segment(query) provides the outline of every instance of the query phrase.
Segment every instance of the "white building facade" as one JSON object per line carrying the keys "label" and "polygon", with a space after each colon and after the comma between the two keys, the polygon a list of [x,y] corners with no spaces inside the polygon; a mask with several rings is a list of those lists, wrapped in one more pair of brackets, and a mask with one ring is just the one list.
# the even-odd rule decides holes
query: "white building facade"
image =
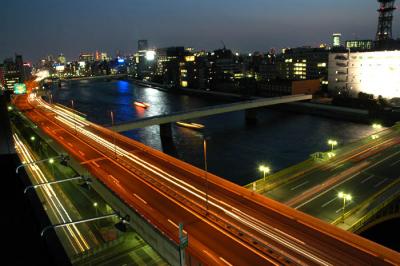
{"label": "white building facade", "polygon": [[329,54],[328,73],[328,89],[335,93],[340,94],[345,92],[354,97],[357,97],[358,93],[361,92],[372,94],[376,97],[380,95],[388,99],[400,97],[400,51],[375,51],[373,52],[337,52]]}

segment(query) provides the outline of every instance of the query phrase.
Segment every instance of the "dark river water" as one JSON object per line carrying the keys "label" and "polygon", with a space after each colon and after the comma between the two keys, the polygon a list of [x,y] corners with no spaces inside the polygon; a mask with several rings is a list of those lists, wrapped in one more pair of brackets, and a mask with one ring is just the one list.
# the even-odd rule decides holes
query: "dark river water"
{"label": "dark river water", "polygon": [[[176,126],[172,127],[174,147],[176,151],[173,155],[180,159],[199,167],[203,167],[203,152],[202,145],[203,133],[208,139],[208,163],[210,171],[235,183],[242,185],[249,183],[261,177],[257,169],[260,164],[267,164],[274,172],[307,159],[311,153],[328,149],[326,142],[330,137],[336,139],[342,144],[351,142],[372,133],[371,126],[307,115],[282,112],[273,110],[265,110],[259,116],[259,124],[251,126],[246,124],[243,111],[219,115],[193,120],[206,126],[201,132]],[[70,81],[63,84],[61,88],[55,88],[53,94],[54,100],[70,107],[72,99],[76,109],[86,114],[89,120],[105,125],[111,125],[110,114],[111,109],[116,112],[116,123],[135,120],[140,118],[209,106],[221,104],[230,102],[217,99],[191,96],[169,93],[150,88],[142,88],[125,81]],[[157,149],[163,150],[158,125],[131,131],[123,134]],[[134,100],[143,101],[151,104],[150,108],[144,109],[133,106]]]}

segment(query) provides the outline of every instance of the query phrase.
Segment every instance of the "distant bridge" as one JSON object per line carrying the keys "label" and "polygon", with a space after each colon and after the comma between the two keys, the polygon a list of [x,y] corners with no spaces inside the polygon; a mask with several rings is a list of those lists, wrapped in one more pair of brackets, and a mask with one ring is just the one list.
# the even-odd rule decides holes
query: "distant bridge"
{"label": "distant bridge", "polygon": [[[203,117],[220,114],[257,108],[286,103],[309,100],[312,100],[312,95],[305,95],[294,95],[279,97],[258,99],[239,102],[215,106],[201,108],[189,111],[186,111],[169,114],[165,114],[142,119],[126,123],[117,124],[110,128],[111,129],[117,132],[122,132],[150,126],[167,124],[179,121],[188,120]],[[250,119],[254,118],[255,114],[250,112],[246,114],[246,118]]]}

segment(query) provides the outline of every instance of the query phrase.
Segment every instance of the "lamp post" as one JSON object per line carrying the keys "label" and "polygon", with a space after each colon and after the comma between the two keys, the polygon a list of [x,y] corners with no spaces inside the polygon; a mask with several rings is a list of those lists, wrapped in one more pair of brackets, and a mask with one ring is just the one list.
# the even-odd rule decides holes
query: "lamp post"
{"label": "lamp post", "polygon": [[72,99],[71,102],[72,109],[74,112],[74,122],[75,130],[75,134],[77,134],[77,128],[76,119],[76,115],[74,109],[74,102]]}
{"label": "lamp post", "polygon": [[[117,156],[117,151],[116,142],[115,131],[113,131],[113,135],[114,149],[114,154],[116,158]],[[110,112],[111,118],[112,127],[114,127],[114,112],[112,111]]]}
{"label": "lamp post", "polygon": [[[381,130],[382,129],[382,125],[380,124],[374,123],[372,126],[372,128],[376,130],[377,131]],[[377,139],[379,138],[379,134],[374,134],[371,136],[373,140]]]}
{"label": "lamp post", "polygon": [[54,175],[54,165],[53,167],[54,162],[55,162],[53,158],[49,159],[49,162],[51,166],[52,172],[53,177]]}
{"label": "lamp post", "polygon": [[346,202],[351,200],[352,198],[353,197],[349,194],[347,194],[343,192],[339,192],[338,195],[338,197],[339,199],[343,199],[342,214],[342,222],[344,222],[345,214]]}
{"label": "lamp post", "polygon": [[19,165],[16,169],[16,174],[18,174],[21,167],[26,167],[24,166],[35,164],[42,163],[47,161],[51,164],[52,164],[56,161],[53,159],[58,158],[63,158],[63,155],[61,155],[51,158],[49,158],[41,160],[30,162]]}
{"label": "lamp post", "polygon": [[205,178],[205,184],[206,190],[205,188],[206,196],[206,209],[208,212],[208,178],[207,173],[208,173],[207,156],[207,142],[206,138],[203,138],[203,148],[204,160]]}
{"label": "lamp post", "polygon": [[[98,217],[98,210],[97,206],[98,208],[98,204],[99,203],[95,202],[94,201],[93,206],[95,209],[96,217]],[[96,224],[97,226],[97,222],[96,220]]]}
{"label": "lamp post", "polygon": [[328,144],[331,145],[331,151],[332,153],[334,149],[335,148],[333,147],[338,145],[338,142],[335,140],[330,139],[329,141],[328,139]]}
{"label": "lamp post", "polygon": [[266,174],[269,174],[270,172],[270,168],[266,166],[262,165],[259,166],[259,172],[260,170],[263,174],[264,188],[265,190],[266,182]]}
{"label": "lamp post", "polygon": [[371,126],[375,129],[378,130],[382,129],[382,125],[381,124],[377,124],[375,123]]}

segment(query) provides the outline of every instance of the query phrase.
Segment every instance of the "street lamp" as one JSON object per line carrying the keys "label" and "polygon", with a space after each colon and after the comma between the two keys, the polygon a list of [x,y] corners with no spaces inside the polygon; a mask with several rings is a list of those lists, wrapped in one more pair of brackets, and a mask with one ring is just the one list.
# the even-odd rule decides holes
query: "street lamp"
{"label": "street lamp", "polygon": [[[374,123],[372,126],[373,129],[377,130],[377,131],[382,129],[382,125],[380,124]],[[374,140],[379,138],[379,135],[377,134],[374,134],[370,137]]]}
{"label": "street lamp", "polygon": [[31,141],[35,141],[36,137],[35,139],[35,136],[31,136],[30,139]]}
{"label": "street lamp", "polygon": [[270,172],[270,168],[266,166],[262,165],[260,166],[259,167],[259,171],[263,172],[263,178],[265,182],[266,180],[266,174],[269,174]]}
{"label": "street lamp", "polygon": [[377,130],[382,129],[382,125],[380,124],[376,124],[375,122],[372,126],[373,128]]}
{"label": "street lamp", "polygon": [[[115,132],[113,129],[113,134],[114,150],[114,154],[116,158],[117,156],[117,152],[116,141]],[[112,127],[114,127],[114,112],[112,111],[110,112],[111,118]]]}
{"label": "street lamp", "polygon": [[74,112],[74,120],[75,130],[75,134],[77,134],[77,130],[76,115],[74,109],[74,102],[72,99],[71,102],[72,109]]}
{"label": "street lamp", "polygon": [[93,204],[94,209],[95,207],[96,217],[98,217],[98,210],[97,206],[98,208],[98,204],[99,203],[95,202]]}
{"label": "street lamp", "polygon": [[352,200],[352,196],[349,194],[347,194],[343,192],[339,192],[338,194],[338,198],[341,199],[343,199],[342,214],[342,221],[344,222],[345,211],[346,205],[346,201],[350,201]]}
{"label": "street lamp", "polygon": [[205,174],[206,190],[205,188],[206,196],[206,209],[208,212],[208,178],[207,173],[208,173],[207,156],[207,142],[206,138],[203,138],[203,145],[204,163]]}
{"label": "street lamp", "polygon": [[259,171],[263,173],[264,188],[265,190],[266,182],[266,174],[269,174],[270,172],[270,168],[266,166],[262,165],[259,166]]}
{"label": "street lamp", "polygon": [[334,149],[335,148],[333,147],[338,145],[338,142],[335,140],[329,139],[328,142],[329,145],[331,145],[331,151],[332,153]]}

